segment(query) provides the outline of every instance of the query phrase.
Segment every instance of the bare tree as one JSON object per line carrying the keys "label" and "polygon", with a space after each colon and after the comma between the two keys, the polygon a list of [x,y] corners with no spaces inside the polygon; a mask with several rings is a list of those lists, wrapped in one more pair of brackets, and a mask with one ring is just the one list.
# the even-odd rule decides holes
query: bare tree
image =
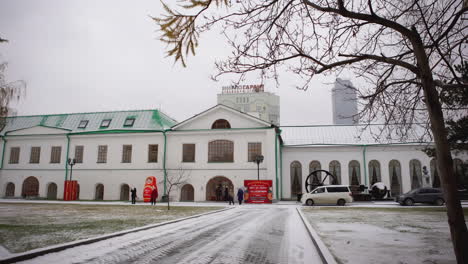
{"label": "bare tree", "polygon": [[[167,209],[170,210],[170,197],[171,191],[175,189],[179,189],[184,185],[187,183],[188,178],[190,175],[190,171],[188,171],[182,168],[180,168],[174,171],[170,171],[167,175],[166,179],[167,201]],[[160,182],[160,184],[164,184],[164,180]]]}
{"label": "bare tree", "polygon": [[[408,130],[415,122],[426,121],[434,139],[439,173],[441,177],[447,209],[448,221],[455,253],[458,263],[468,263],[468,233],[457,192],[446,128],[444,124],[444,115],[450,115],[454,109],[447,109],[440,103],[440,93],[447,89],[468,89],[468,85],[460,80],[452,66],[466,59],[467,26],[466,17],[468,6],[461,0],[374,0],[282,0],[260,1],[198,0],[185,0],[177,6],[164,5],[166,14],[159,18],[154,18],[160,27],[162,34],[160,39],[168,44],[168,54],[185,65],[186,56],[195,52],[200,34],[218,24],[222,25],[222,30],[234,53],[226,60],[217,62],[218,73],[215,77],[225,74],[239,74],[240,80],[248,74],[257,73],[263,78],[278,78],[278,74],[284,70],[288,70],[303,78],[304,82],[296,88],[305,90],[314,76],[318,74],[336,74],[343,70],[352,71],[356,77],[365,81],[365,86],[360,90],[364,108],[360,114],[369,121],[382,117],[386,124],[401,124],[402,131]],[[465,110],[461,115],[467,115]]]}
{"label": "bare tree", "polygon": [[17,101],[24,95],[25,89],[25,81],[15,81],[11,82],[7,81],[5,75],[5,71],[8,64],[4,62],[0,64],[0,132],[6,124],[6,117],[15,112],[10,108],[10,103]]}

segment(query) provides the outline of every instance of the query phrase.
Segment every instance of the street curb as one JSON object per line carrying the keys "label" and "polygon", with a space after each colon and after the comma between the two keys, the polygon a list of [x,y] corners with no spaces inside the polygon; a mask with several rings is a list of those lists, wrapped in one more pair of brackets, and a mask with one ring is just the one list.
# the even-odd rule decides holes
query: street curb
{"label": "street curb", "polygon": [[132,233],[150,229],[170,224],[179,222],[190,219],[221,212],[228,210],[233,209],[233,207],[227,207],[227,208],[182,218],[160,223],[126,230],[96,237],[87,239],[80,240],[62,244],[33,250],[23,253],[19,253],[4,259],[0,259],[0,264],[13,263],[30,259],[43,255],[60,251],[78,246],[89,244],[116,237]]}
{"label": "street curb", "polygon": [[311,238],[319,253],[321,259],[324,264],[337,264],[337,263],[334,257],[330,252],[328,248],[323,242],[317,233],[312,227],[299,208],[297,207],[296,209],[304,224]]}

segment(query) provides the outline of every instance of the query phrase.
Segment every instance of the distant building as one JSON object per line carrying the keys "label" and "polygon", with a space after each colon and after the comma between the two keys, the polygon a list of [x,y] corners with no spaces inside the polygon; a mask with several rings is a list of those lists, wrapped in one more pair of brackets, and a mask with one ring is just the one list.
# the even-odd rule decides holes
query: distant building
{"label": "distant building", "polygon": [[333,123],[339,125],[349,125],[358,124],[359,122],[357,114],[358,114],[356,90],[350,81],[337,78],[334,86],[332,90],[332,101],[333,119]]}
{"label": "distant building", "polygon": [[280,101],[279,96],[269,92],[264,92],[264,85],[241,85],[239,86],[227,86],[222,88],[222,93],[217,95],[217,103],[222,104],[243,112],[279,126],[280,122]]}

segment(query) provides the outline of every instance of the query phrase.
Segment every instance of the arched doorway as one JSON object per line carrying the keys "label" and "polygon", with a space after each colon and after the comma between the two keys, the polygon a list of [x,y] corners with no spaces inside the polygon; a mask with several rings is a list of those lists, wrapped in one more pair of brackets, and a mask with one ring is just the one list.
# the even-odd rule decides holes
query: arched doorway
{"label": "arched doorway", "polygon": [[47,192],[47,199],[50,200],[56,200],[57,198],[57,185],[55,183],[51,183],[48,185]]}
{"label": "arched doorway", "polygon": [[329,163],[329,172],[336,178],[331,178],[330,180],[330,184],[333,185],[337,185],[341,184],[341,165],[339,161],[335,160],[334,160]]}
{"label": "arched doorway", "polygon": [[216,201],[217,197],[216,193],[217,189],[221,189],[221,193],[222,199],[224,196],[224,192],[227,187],[231,195],[234,195],[234,187],[231,180],[223,176],[217,176],[209,180],[206,186],[206,200],[209,201]]}
{"label": "arched doorway", "polygon": [[381,169],[380,162],[376,160],[371,160],[368,165],[368,170],[370,181],[370,185],[372,185],[376,183],[376,182],[380,182],[382,181],[381,174]]}
{"label": "arched doorway", "polygon": [[360,163],[356,160],[351,160],[348,165],[349,171],[349,184],[352,185],[360,185],[360,181],[361,177],[360,172]]}
{"label": "arched doorway", "polygon": [[300,162],[298,161],[293,161],[290,165],[290,172],[291,192],[291,199],[296,199],[297,195],[301,193],[302,193],[302,166]]}
{"label": "arched doorway", "polygon": [[194,189],[192,185],[190,184],[186,184],[182,187],[181,192],[180,202],[181,201],[194,201]]}
{"label": "arched doorway", "polygon": [[104,191],[104,187],[103,184],[98,184],[96,185],[95,194],[95,200],[103,200]]}
{"label": "arched doorway", "polygon": [[[315,171],[320,170],[321,170],[321,164],[319,161],[315,160],[313,161],[311,161],[309,165],[309,174]],[[312,181],[312,185],[313,184],[317,185],[320,184],[322,179],[321,172],[316,172],[318,173],[314,174]]]}
{"label": "arched doorway", "polygon": [[127,184],[123,184],[121,185],[120,194],[120,200],[123,201],[129,201],[129,185]]}
{"label": "arched doorway", "polygon": [[15,191],[15,187],[14,183],[10,182],[6,185],[5,197],[14,197]]}
{"label": "arched doorway", "polygon": [[22,186],[22,192],[21,196],[24,198],[29,197],[37,197],[39,194],[39,182],[37,178],[33,176],[29,176],[31,177],[26,178]]}
{"label": "arched doorway", "polygon": [[418,188],[420,188],[422,184],[422,173],[421,162],[418,160],[415,159],[411,160],[409,164],[410,166],[410,172],[411,184],[411,188],[412,190]]}

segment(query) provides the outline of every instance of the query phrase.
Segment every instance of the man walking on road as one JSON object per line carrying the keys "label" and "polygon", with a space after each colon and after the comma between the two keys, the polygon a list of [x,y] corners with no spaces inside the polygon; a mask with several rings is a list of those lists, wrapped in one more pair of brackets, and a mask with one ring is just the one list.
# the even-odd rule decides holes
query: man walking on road
{"label": "man walking on road", "polygon": [[243,200],[244,193],[242,189],[243,188],[239,188],[238,193],[237,191],[238,202],[239,200],[239,205],[241,205]]}

